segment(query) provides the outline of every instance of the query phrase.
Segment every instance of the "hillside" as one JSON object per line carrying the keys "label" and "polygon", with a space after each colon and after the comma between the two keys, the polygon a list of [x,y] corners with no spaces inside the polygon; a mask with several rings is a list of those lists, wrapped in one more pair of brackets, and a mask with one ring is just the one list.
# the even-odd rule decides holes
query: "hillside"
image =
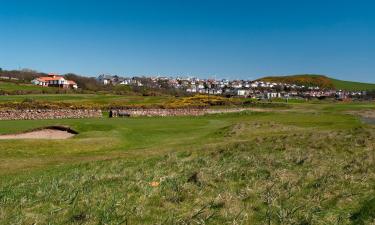
{"label": "hillside", "polygon": [[302,85],[309,86],[318,86],[322,88],[327,88],[332,89],[353,91],[356,90],[375,90],[375,84],[346,81],[335,79],[323,75],[303,74],[302,75],[280,76],[273,76],[265,77],[258,80],[269,82],[278,82],[282,83]]}
{"label": "hillside", "polygon": [[18,82],[11,82],[4,80],[0,80],[0,93],[3,94],[23,94],[42,93],[54,93],[59,90],[58,89],[53,87],[44,87]]}
{"label": "hillside", "polygon": [[345,90],[375,90],[375,84],[369,83],[354,82],[350,81],[346,81],[334,79],[331,78],[332,83],[333,83],[336,88],[336,89]]}

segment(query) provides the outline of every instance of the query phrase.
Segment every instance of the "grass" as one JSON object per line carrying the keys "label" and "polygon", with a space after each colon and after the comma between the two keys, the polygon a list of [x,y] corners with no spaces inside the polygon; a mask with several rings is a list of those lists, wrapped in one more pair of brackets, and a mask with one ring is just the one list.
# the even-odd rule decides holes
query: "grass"
{"label": "grass", "polygon": [[43,87],[30,84],[22,84],[11,82],[5,82],[0,80],[0,91],[11,91],[9,92],[16,91],[40,91],[49,89],[53,89],[50,87]]}
{"label": "grass", "polygon": [[194,117],[138,118],[116,119],[88,119],[25,121],[0,121],[0,134],[13,133],[49,125],[67,125],[78,131],[79,135],[67,140],[0,140],[0,224],[302,224],[369,224],[374,221],[375,169],[375,128],[361,123],[359,118],[343,113],[354,108],[359,110],[368,106],[347,105],[344,110],[341,105],[336,105],[298,104],[291,109],[283,110],[274,109],[264,112],[247,112]]}
{"label": "grass", "polygon": [[77,105],[92,105],[105,106],[113,104],[124,105],[139,105],[156,104],[163,103],[169,100],[173,99],[173,97],[167,96],[129,96],[106,94],[38,94],[34,95],[14,95],[0,96],[0,103],[6,103],[10,102],[15,103],[21,103],[25,101],[35,101],[51,103],[65,103]]}
{"label": "grass", "polygon": [[279,82],[293,84],[312,86],[318,86],[324,88],[334,88],[338,90],[355,91],[364,91],[375,90],[375,84],[349,81],[345,81],[331,78],[324,75],[302,74],[303,75],[280,76],[265,77],[260,79],[261,80],[271,82]]}
{"label": "grass", "polygon": [[332,81],[336,89],[340,90],[357,91],[375,90],[375,84],[369,83],[354,82],[350,81],[345,81],[334,79],[331,78]]}

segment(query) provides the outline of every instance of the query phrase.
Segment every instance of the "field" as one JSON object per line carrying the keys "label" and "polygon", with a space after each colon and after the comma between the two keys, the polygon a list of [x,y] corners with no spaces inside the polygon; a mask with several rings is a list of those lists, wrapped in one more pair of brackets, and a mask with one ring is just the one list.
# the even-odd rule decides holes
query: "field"
{"label": "field", "polygon": [[64,103],[76,105],[95,105],[100,107],[109,105],[113,104],[136,105],[143,105],[163,103],[169,100],[173,99],[173,97],[167,96],[152,96],[148,97],[140,96],[130,96],[107,94],[38,94],[32,95],[28,95],[14,95],[0,96],[0,104],[4,103],[3,104],[11,102],[14,103],[21,103],[27,101],[34,101],[50,103]]}
{"label": "field", "polygon": [[65,140],[0,140],[0,224],[371,224],[375,221],[375,127],[363,123],[360,118],[346,112],[373,110],[375,105],[364,103],[320,104],[294,104],[284,109],[267,109],[238,113],[191,117],[104,119],[76,119],[29,121],[0,121],[0,134],[15,133],[49,125],[67,125],[79,132],[74,138]]}

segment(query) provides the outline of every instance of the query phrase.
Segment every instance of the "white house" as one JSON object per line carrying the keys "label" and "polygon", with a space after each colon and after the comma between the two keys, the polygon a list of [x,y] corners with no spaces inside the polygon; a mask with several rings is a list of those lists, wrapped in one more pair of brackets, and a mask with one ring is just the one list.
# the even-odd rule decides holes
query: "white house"
{"label": "white house", "polygon": [[71,80],[67,80],[62,76],[57,75],[53,74],[50,74],[46,77],[39,77],[32,80],[31,83],[35,85],[44,86],[57,87],[66,88],[70,88],[77,89],[78,87],[77,83]]}

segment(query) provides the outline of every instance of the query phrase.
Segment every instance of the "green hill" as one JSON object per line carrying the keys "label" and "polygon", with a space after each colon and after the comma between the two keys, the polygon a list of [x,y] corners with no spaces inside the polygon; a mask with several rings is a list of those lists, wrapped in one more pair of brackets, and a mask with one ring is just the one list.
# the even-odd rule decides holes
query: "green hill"
{"label": "green hill", "polygon": [[5,82],[0,80],[0,90],[7,91],[32,91],[41,90],[45,90],[49,88],[51,87],[43,87],[35,85],[22,83],[9,82]]}
{"label": "green hill", "polygon": [[[0,79],[0,95],[23,95],[32,94],[59,93],[63,91],[64,90],[59,90],[58,88],[52,87],[44,87],[40,86],[22,82],[14,82]],[[65,89],[64,92],[66,92]]]}
{"label": "green hill", "polygon": [[339,80],[335,79],[331,79],[332,82],[336,88],[336,89],[345,90],[375,90],[375,84],[370,83],[366,83],[347,81]]}
{"label": "green hill", "polygon": [[280,76],[270,76],[259,79],[261,81],[293,84],[309,86],[318,86],[322,88],[325,88],[341,90],[355,91],[366,90],[375,90],[375,84],[369,83],[365,83],[349,81],[345,81],[331,78],[324,75],[302,74],[303,75]]}

